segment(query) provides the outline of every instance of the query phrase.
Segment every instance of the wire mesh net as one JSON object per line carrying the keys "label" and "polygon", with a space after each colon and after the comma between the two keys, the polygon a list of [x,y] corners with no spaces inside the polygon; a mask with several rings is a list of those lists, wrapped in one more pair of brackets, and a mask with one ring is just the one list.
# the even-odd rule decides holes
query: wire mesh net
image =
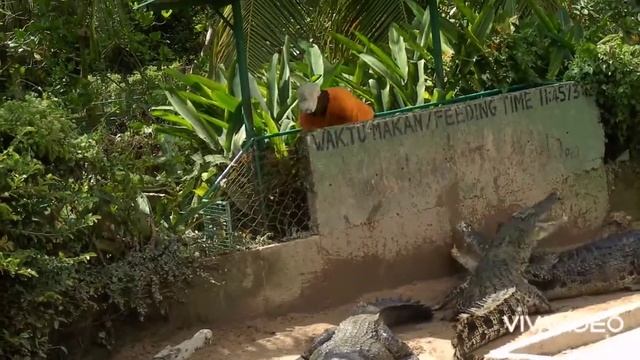
{"label": "wire mesh net", "polygon": [[214,242],[221,252],[229,251],[240,248],[248,248],[305,237],[315,233],[310,214],[307,196],[308,182],[308,159],[303,146],[299,146],[299,141],[288,147],[281,146],[277,148],[273,146],[273,141],[266,141],[255,145],[240,153],[220,179],[220,189],[203,211],[205,232],[206,237]]}

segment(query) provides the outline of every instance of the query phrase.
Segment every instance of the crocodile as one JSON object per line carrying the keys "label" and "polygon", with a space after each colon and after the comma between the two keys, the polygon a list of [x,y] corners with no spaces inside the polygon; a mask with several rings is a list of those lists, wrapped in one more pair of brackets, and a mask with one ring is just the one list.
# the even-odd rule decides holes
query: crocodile
{"label": "crocodile", "polygon": [[[556,252],[548,250],[537,249],[532,252],[529,264],[525,271],[524,275],[528,282],[538,288],[548,300],[552,300],[589,295],[594,295],[623,290],[635,291],[640,290],[640,230],[622,228],[618,229],[606,229],[612,224],[604,224],[606,226],[598,237],[591,241],[571,249]],[[466,223],[461,223],[456,227],[462,232],[467,250],[462,252],[456,248],[452,249],[452,256],[470,272],[476,271],[478,259],[486,254],[486,246],[481,245],[486,241],[483,234],[478,232]]]}
{"label": "crocodile", "polygon": [[431,308],[417,301],[389,298],[385,298],[366,303],[360,303],[351,316],[344,320],[336,327],[328,329],[318,336],[304,353],[296,360],[418,360],[417,355],[410,349],[408,345],[395,336],[389,327],[417,321],[427,321],[432,319],[433,313]]}
{"label": "crocodile", "polygon": [[[462,221],[457,224],[456,228],[463,236],[463,246],[462,251],[454,244],[451,253],[452,257],[468,271],[472,273],[478,263],[478,259],[485,254],[491,239],[475,229],[469,223]],[[603,238],[611,234],[618,233],[628,230],[633,227],[632,218],[623,212],[613,212],[608,215],[600,229],[598,237]],[[553,251],[536,248],[532,251],[527,270],[533,272],[532,277],[539,270],[535,269],[540,266],[550,266],[555,260],[554,255],[560,253]],[[564,213],[561,221],[565,223],[568,219]],[[498,230],[502,225],[502,223],[498,223]],[[550,229],[552,231],[547,231],[547,235],[554,231]]]}
{"label": "crocodile", "polygon": [[481,242],[477,242],[482,248],[483,257],[475,264],[475,269],[462,284],[454,288],[440,303],[433,307],[433,310],[440,310],[456,299],[456,309],[450,316],[455,316],[477,305],[478,301],[483,301],[502,290],[517,285],[517,290],[524,293],[536,303],[540,302],[543,308],[550,308],[549,304],[535,288],[529,285],[522,275],[529,261],[530,254],[540,240],[556,230],[564,221],[565,217],[561,220],[544,222],[548,216],[551,208],[560,198],[558,192],[553,192],[542,200],[532,206],[512,214],[509,220],[498,228],[496,236]]}
{"label": "crocodile", "polygon": [[523,274],[529,261],[530,256],[538,241],[558,229],[565,219],[545,222],[549,215],[551,209],[560,199],[558,192],[553,192],[535,204],[512,214],[508,221],[500,226],[495,236],[479,244],[482,248],[484,256],[478,259],[474,269],[463,283],[452,290],[441,303],[433,307],[434,310],[442,309],[455,299],[455,309],[446,317],[456,321],[454,327],[456,335],[452,342],[454,349],[454,360],[473,358],[472,351],[506,334],[508,330],[505,321],[505,316],[524,315],[531,313],[548,313],[555,310],[537,288],[528,283]]}

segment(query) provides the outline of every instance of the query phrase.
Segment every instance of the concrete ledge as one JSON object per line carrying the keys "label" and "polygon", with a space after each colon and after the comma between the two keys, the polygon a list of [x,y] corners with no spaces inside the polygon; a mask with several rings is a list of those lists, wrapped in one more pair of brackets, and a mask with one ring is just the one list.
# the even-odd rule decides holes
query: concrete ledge
{"label": "concrete ledge", "polygon": [[559,359],[568,360],[579,360],[592,359],[596,360],[608,358],[615,359],[631,359],[637,357],[637,342],[640,337],[640,328],[636,329],[630,330],[623,333],[587,346],[570,351],[566,354],[558,357]]}
{"label": "concrete ledge", "polygon": [[[554,325],[552,329],[544,329],[540,332],[514,341],[504,346],[489,352],[484,358],[488,360],[533,360],[566,358],[562,352],[595,343],[630,330],[640,327],[640,295],[634,295],[632,302],[616,306],[612,308],[589,316],[585,316],[578,319]],[[531,331],[536,330],[532,327]]]}
{"label": "concrete ledge", "polygon": [[[439,219],[447,219],[447,211],[437,208],[417,212],[414,216],[422,218],[423,222],[407,224],[407,218],[401,216],[379,220],[380,228],[354,227],[344,230],[342,237],[324,236],[315,236],[244,252],[232,254],[213,260],[206,271],[219,284],[214,284],[204,279],[197,279],[180,303],[173,304],[169,312],[170,318],[179,326],[201,323],[239,321],[261,316],[278,316],[293,312],[304,312],[309,313],[345,304],[359,297],[363,293],[393,288],[418,280],[434,279],[455,273],[455,264],[449,255],[451,232],[448,222],[440,222]],[[398,235],[391,235],[383,229],[399,231]]]}

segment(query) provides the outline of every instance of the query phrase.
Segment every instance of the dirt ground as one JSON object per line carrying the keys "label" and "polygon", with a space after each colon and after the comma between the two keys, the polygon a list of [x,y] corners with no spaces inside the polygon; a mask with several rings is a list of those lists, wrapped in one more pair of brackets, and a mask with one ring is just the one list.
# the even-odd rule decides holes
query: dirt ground
{"label": "dirt ground", "polygon": [[[245,360],[294,360],[309,345],[313,338],[329,327],[336,325],[349,314],[353,304],[311,314],[295,314],[274,318],[263,318],[224,327],[204,324],[200,326],[181,330],[169,334],[159,331],[144,334],[145,341],[136,342],[121,349],[111,358],[117,360],[152,359],[153,355],[167,345],[175,345],[190,337],[202,328],[210,328],[214,334],[212,343],[194,354],[190,359],[197,360],[220,360],[224,359]],[[436,312],[432,322],[397,327],[392,329],[415,350],[421,360],[450,360],[454,352],[449,341],[453,335],[452,323],[440,320],[442,313]],[[543,327],[571,317],[602,310],[621,302],[640,301],[640,294],[625,292],[618,292],[601,296],[585,297],[553,302],[562,307],[562,311],[542,318],[536,324],[535,328]],[[396,289],[366,294],[359,300],[371,300],[377,297],[394,296],[408,297],[422,301],[427,304],[434,304],[450,288],[460,281],[452,277],[406,285]],[[479,351],[482,353],[503,345],[517,336],[526,336],[536,329],[532,329],[523,334],[506,336],[493,342]]]}

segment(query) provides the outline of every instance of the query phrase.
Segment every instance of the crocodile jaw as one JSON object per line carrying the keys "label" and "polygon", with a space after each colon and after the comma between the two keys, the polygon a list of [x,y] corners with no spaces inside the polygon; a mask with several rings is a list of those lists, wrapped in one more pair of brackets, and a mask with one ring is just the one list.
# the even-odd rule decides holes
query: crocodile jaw
{"label": "crocodile jaw", "polygon": [[548,236],[557,231],[560,227],[568,222],[568,218],[567,215],[563,213],[562,217],[559,219],[545,222],[543,221],[538,221],[535,226],[533,232],[532,237],[536,242]]}

